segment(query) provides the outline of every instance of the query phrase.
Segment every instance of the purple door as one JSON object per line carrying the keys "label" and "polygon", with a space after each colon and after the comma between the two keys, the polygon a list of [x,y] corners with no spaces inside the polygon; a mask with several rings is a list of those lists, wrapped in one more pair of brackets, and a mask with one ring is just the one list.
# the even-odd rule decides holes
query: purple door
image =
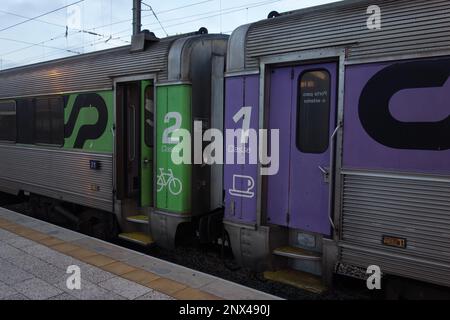
{"label": "purple door", "polygon": [[269,129],[280,129],[280,169],[277,175],[267,177],[267,218],[270,223],[327,235],[331,234],[329,219],[328,205],[329,201],[329,185],[327,179],[327,173],[330,167],[330,151],[331,137],[336,125],[335,117],[337,84],[337,65],[332,63],[277,68],[271,69],[270,78],[269,107],[268,113],[269,119]]}

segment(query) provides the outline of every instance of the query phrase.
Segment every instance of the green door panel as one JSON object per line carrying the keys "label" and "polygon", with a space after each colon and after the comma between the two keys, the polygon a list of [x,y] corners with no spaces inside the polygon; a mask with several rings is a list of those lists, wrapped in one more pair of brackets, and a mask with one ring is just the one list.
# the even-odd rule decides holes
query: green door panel
{"label": "green door panel", "polygon": [[169,140],[171,137],[171,132],[178,128],[187,130],[191,132],[192,121],[191,108],[191,101],[192,91],[190,85],[168,85],[157,87],[157,112],[156,119],[157,127],[156,148],[157,152],[156,171],[156,207],[162,210],[177,213],[189,213],[191,209],[191,166],[187,164],[174,164],[171,158],[171,150],[177,144]]}
{"label": "green door panel", "polygon": [[153,165],[154,161],[153,156],[153,147],[154,141],[153,137],[154,121],[154,90],[153,81],[142,81],[141,84],[141,156],[141,207],[148,207],[153,206]]}

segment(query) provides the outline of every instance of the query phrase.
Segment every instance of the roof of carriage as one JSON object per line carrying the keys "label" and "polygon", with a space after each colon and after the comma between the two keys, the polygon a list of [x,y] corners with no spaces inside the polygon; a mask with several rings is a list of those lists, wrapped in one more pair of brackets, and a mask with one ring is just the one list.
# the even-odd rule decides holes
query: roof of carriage
{"label": "roof of carriage", "polygon": [[[433,52],[450,50],[450,2],[446,0],[346,0],[284,13],[275,18],[267,19],[239,27],[233,33],[229,42],[228,72],[246,69],[257,69],[260,57],[322,48],[337,47],[344,47],[348,49],[348,60],[359,61],[395,56],[422,55],[427,55]],[[369,29],[367,24],[370,14],[368,10],[371,5],[377,5],[381,10],[381,29]]]}
{"label": "roof of carriage", "polygon": [[205,34],[201,31],[163,38],[158,41],[148,42],[144,51],[131,53],[130,45],[49,61],[4,70],[0,72],[0,99],[77,92],[108,90],[112,90],[114,78],[146,74],[157,74],[158,81],[167,81],[169,72],[169,58],[171,48],[178,42],[189,43],[183,39],[208,39],[212,40],[228,38],[219,35]]}

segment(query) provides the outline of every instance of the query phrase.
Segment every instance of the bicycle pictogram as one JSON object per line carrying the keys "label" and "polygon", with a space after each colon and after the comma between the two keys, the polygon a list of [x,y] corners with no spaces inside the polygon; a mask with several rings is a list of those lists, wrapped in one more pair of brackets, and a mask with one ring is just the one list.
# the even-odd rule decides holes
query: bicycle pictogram
{"label": "bicycle pictogram", "polygon": [[164,172],[164,168],[159,168],[159,174],[157,177],[157,192],[160,192],[167,186],[170,193],[175,196],[180,194],[182,191],[182,184],[181,180],[175,177],[173,173],[172,169],[168,169],[167,172],[168,173]]}

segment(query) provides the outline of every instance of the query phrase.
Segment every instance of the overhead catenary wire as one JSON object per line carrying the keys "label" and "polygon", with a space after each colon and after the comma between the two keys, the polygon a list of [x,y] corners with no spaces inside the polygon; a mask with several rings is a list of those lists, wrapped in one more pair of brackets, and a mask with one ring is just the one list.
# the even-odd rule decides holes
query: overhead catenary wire
{"label": "overhead catenary wire", "polygon": [[[74,46],[69,48],[70,50],[75,51],[81,50],[87,47],[92,46],[103,43],[107,43],[106,42],[103,38],[102,40],[97,40],[81,46]],[[36,55],[36,56],[22,60],[18,61],[15,65],[21,65],[23,61],[28,63],[27,64],[38,62],[42,60],[40,55]],[[60,54],[60,51],[55,51],[46,55],[47,58]],[[113,38],[109,41],[120,40],[117,38]]]}
{"label": "overhead catenary wire", "polygon": [[[0,54],[1,57],[3,57],[16,53],[35,47],[39,46],[40,47],[50,47],[45,45],[45,43],[64,38],[66,37],[66,33],[64,33],[50,39],[37,43],[29,43],[30,45],[29,46],[17,49],[4,53]],[[118,40],[124,43],[130,44],[130,41],[124,40],[120,38],[117,38],[111,39],[111,36],[109,34],[108,36],[92,32],[90,32],[86,31],[85,33],[95,36],[105,38],[111,40]],[[3,38],[3,40],[8,41],[20,43],[25,43],[24,41],[6,38]],[[60,48],[57,50],[62,51],[66,51],[69,49],[67,48]],[[80,33],[84,31],[79,31],[76,33]],[[77,52],[77,54],[81,54],[81,52]]]}
{"label": "overhead catenary wire", "polygon": [[182,6],[174,8],[161,11],[158,11],[157,14],[159,15],[175,11],[177,10],[189,8],[195,6],[202,4],[209,3],[207,2],[217,1],[215,0],[205,0],[203,1],[202,1],[194,3],[187,5]]}
{"label": "overhead catenary wire", "polygon": [[[2,57],[10,55],[19,52],[35,47],[44,47],[57,50],[70,52],[70,49],[66,48],[57,48],[59,47],[45,45],[45,43],[64,38],[66,37],[66,33],[64,33],[60,35],[50,39],[37,43],[28,42],[20,40],[8,38],[0,38],[0,40],[8,41],[17,43],[28,44],[29,46],[17,49],[1,54],[0,55]],[[111,40],[111,36],[109,34],[108,36],[96,33],[93,33],[87,32],[88,34],[99,37],[106,38],[110,40]],[[130,43],[130,41],[124,40],[120,38],[115,38],[115,40],[119,40],[124,43]],[[72,52],[76,54],[81,54],[81,52]],[[81,31],[76,32],[80,34]]]}
{"label": "overhead catenary wire", "polygon": [[[205,19],[212,17],[218,16],[218,14],[210,15],[207,14],[216,13],[219,12],[220,15],[227,14],[239,11],[245,9],[264,5],[276,2],[282,1],[284,0],[273,0],[271,1],[263,1],[251,3],[245,6],[238,6],[227,8],[221,12],[216,10],[207,12],[206,13],[198,14],[186,17],[184,18],[189,18],[201,16],[205,17],[187,21],[168,26],[171,27],[197,21]],[[131,29],[127,29],[120,32],[113,34],[114,35],[120,34],[124,32],[127,32]],[[1,55],[3,56],[20,51],[21,49]],[[89,30],[92,30],[98,28],[102,28],[100,27],[90,28],[84,31],[90,33]],[[180,18],[167,20],[165,22],[173,21]],[[58,37],[48,40],[51,41],[55,40],[60,37]],[[119,36],[117,40],[124,41]],[[196,4],[204,3],[209,1],[203,1]],[[34,46],[29,46],[23,50],[27,49]],[[100,35],[96,33],[91,33],[93,35]],[[174,8],[170,11],[173,11],[178,8]],[[47,42],[45,41],[35,45]],[[195,5],[195,4],[191,4],[191,6]],[[130,19],[126,21],[132,21]],[[165,11],[165,12],[169,11],[169,10]],[[204,16],[205,15],[209,15],[208,16]],[[185,7],[187,6],[182,6]]]}
{"label": "overhead catenary wire", "polygon": [[[96,36],[105,36],[105,35],[95,32],[91,31],[97,28],[97,27],[90,29],[86,30],[75,28],[70,28],[66,25],[60,24],[39,19],[35,19],[34,21],[35,21],[53,26],[60,27],[66,29],[66,34],[71,30],[88,34]],[[14,16],[25,19],[31,19],[30,17],[15,13],[2,10],[0,10],[0,13],[8,14],[9,15]],[[51,38],[40,43],[44,43],[46,42],[55,40],[55,38]],[[14,39],[10,39],[11,41]]]}
{"label": "overhead catenary wire", "polygon": [[86,1],[84,0],[80,0],[64,6],[63,6],[53,10],[39,15],[25,20],[1,29],[0,28],[0,32],[2,32],[13,28],[26,23],[40,18],[53,13],[69,7],[80,3]]}
{"label": "overhead catenary wire", "polygon": [[[165,27],[167,28],[165,29],[193,22],[211,18],[211,17],[215,17],[221,14],[223,15],[229,14],[244,10],[261,6],[266,5],[277,2],[286,1],[284,0],[272,0],[268,1],[263,1],[251,3],[247,5],[243,6],[238,6],[232,7],[225,9],[222,13],[218,10],[211,11],[203,13],[184,17],[185,18],[191,18],[201,16],[205,16],[200,18],[192,20],[180,22]],[[131,32],[132,29],[128,28],[121,31],[112,34],[117,36],[117,35]],[[171,19],[162,21],[163,23],[168,22],[174,21],[178,21],[180,18]],[[150,26],[157,25],[157,23],[145,24],[144,27],[148,27]],[[229,34],[234,30],[229,30],[222,33]],[[116,38],[120,39],[124,36]],[[217,13],[213,15],[210,13]],[[158,29],[152,29],[153,30],[160,30]]]}
{"label": "overhead catenary wire", "polygon": [[[269,1],[261,1],[249,3],[245,5],[241,5],[227,8],[220,10],[210,11],[181,18],[182,19],[194,18],[196,19],[187,20],[166,26],[160,25],[160,28],[151,30],[162,30],[167,34],[167,29],[177,26],[214,17],[225,15],[244,10],[283,1],[286,0],[273,0]],[[125,36],[114,36],[130,32],[131,28],[128,28],[122,31],[107,35],[106,36],[92,31],[93,30],[100,29],[108,26],[110,27],[117,24],[131,21],[133,19],[128,19],[104,25],[78,31],[77,33],[83,32],[103,38],[103,40],[96,40],[80,47],[68,47],[65,49],[59,49],[55,47],[55,53],[65,51],[69,53],[71,52],[65,50],[77,51],[77,49],[83,49],[84,47],[93,46],[102,42],[107,43],[114,40],[126,43],[131,43],[129,41],[122,39]],[[198,5],[217,0],[205,0],[187,5],[177,7],[162,11],[154,11],[157,15],[175,11],[181,9]],[[34,46],[38,46],[58,39],[65,36],[61,35],[26,47],[14,50],[13,53],[19,52],[23,50],[26,50]],[[166,23],[171,21],[180,20],[180,18],[174,18],[173,19],[161,20],[157,22],[145,25],[146,26],[152,26]],[[4,54],[0,54],[0,56],[4,56],[11,53],[11,52]],[[145,15],[142,17],[148,17],[154,14]],[[29,59],[25,59],[26,62],[29,62]],[[48,53],[45,57],[49,57]],[[230,33],[228,30],[226,33]]]}
{"label": "overhead catenary wire", "polygon": [[0,37],[0,40],[7,41],[15,42],[18,43],[27,44],[31,46],[36,46],[45,47],[45,48],[58,50],[76,54],[81,54],[81,52],[75,51],[69,50],[71,49],[66,49],[53,46],[48,46],[41,43],[39,44],[29,42],[21,40],[13,39],[6,38]]}
{"label": "overhead catenary wire", "polygon": [[[177,21],[177,23],[165,27],[165,29],[176,26],[192,22],[194,22],[219,16],[220,15],[225,15],[237,12],[270,4],[278,2],[287,1],[285,0],[265,0],[267,1],[262,1],[250,3],[246,5],[242,5],[228,8],[220,10],[215,10],[193,15],[189,16],[185,16],[182,18],[178,17],[162,21],[162,23],[166,23],[174,21]],[[120,34],[126,32],[130,32],[132,29],[128,28],[115,34]],[[144,27],[148,27],[158,25],[157,21],[156,23],[145,24]],[[190,18],[196,18],[192,20],[184,21],[179,21],[182,19],[188,19]],[[152,29],[153,30],[160,30],[158,29]],[[200,17],[199,19],[195,17]]]}
{"label": "overhead catenary wire", "polygon": [[[278,2],[286,1],[284,0],[267,0],[265,1],[260,1],[238,6],[226,8],[220,12],[220,10],[216,10],[184,17],[186,19],[200,16],[204,16],[203,17],[192,20],[180,22],[167,26],[166,25],[166,29],[172,27],[177,26],[188,23],[210,18],[215,17],[221,14],[224,15],[229,14],[248,9],[262,6]],[[118,35],[127,32],[131,31],[130,27],[121,31],[115,33],[112,35]],[[170,19],[162,21],[162,23],[181,20],[179,18],[173,18],[175,19]],[[151,24],[146,24],[145,26],[157,25],[157,23],[153,23]],[[224,33],[230,33],[234,30],[229,30]],[[212,16],[211,13],[215,13]],[[122,37],[117,37],[120,38]]]}
{"label": "overhead catenary wire", "polygon": [[[132,21],[132,19],[126,19],[105,25],[101,25],[90,28],[85,30],[73,28],[70,29],[80,32],[95,36],[98,36],[107,38],[107,36],[94,32],[91,30],[101,29],[105,27],[111,27],[115,25],[124,23]],[[1,54],[0,56],[5,56],[25,50],[29,49],[35,46],[40,46],[45,43],[60,39],[66,36],[66,33],[62,36],[54,37],[32,45]],[[61,27],[65,29],[68,27],[66,25],[58,24],[46,21],[35,17],[34,19],[29,17],[14,13],[6,11],[0,10],[0,12],[14,16],[20,17],[31,21],[31,20],[47,24]],[[169,9],[162,11],[156,12],[158,15],[176,11],[178,10],[203,4],[217,0],[204,0],[198,2],[187,5],[180,6]],[[130,43],[130,41],[125,40],[118,38],[119,41],[126,43]],[[128,28],[118,33],[112,34],[113,35],[126,32],[130,29]],[[142,17],[149,17],[153,15],[151,14],[149,15],[145,15]]]}
{"label": "overhead catenary wire", "polygon": [[164,27],[159,19],[157,15],[151,6],[143,2],[141,3],[145,5],[145,6],[149,8],[149,9],[152,13],[155,18],[159,24],[161,28],[166,35],[167,37],[168,35],[168,34],[164,28]]}
{"label": "overhead catenary wire", "polygon": [[[0,8],[0,13],[17,17],[24,19],[31,19],[31,17],[26,16],[19,14],[7,11],[1,10]],[[41,23],[50,25],[60,27],[66,27],[66,25],[55,23],[40,19],[34,19],[33,21],[39,22]]]}
{"label": "overhead catenary wire", "polygon": [[40,46],[41,46],[46,43],[54,40],[63,38],[65,37],[65,33],[61,35],[57,36],[49,40],[43,41],[39,43],[34,43],[24,48],[21,48],[10,51],[0,55],[1,56],[3,57],[6,56],[26,50],[33,47]]}
{"label": "overhead catenary wire", "polygon": [[[108,40],[108,42],[103,39],[100,40],[98,39],[93,42],[86,44],[74,46],[67,48],[69,50],[75,52],[77,52],[77,55],[82,54],[81,50],[85,49],[86,47],[90,47],[103,43],[107,43],[111,46],[118,46],[118,44],[112,44],[111,41],[117,41],[115,40],[125,41],[119,38],[121,37],[114,37]],[[19,66],[23,64],[29,64],[36,63],[40,61],[42,61],[42,55],[36,55],[36,56],[25,58],[27,59],[20,60],[15,62],[14,64],[15,66]],[[46,58],[49,58],[60,54],[62,50],[63,49],[59,49],[46,54]]]}
{"label": "overhead catenary wire", "polygon": [[[269,1],[264,1],[255,3],[252,5],[240,6],[229,8],[222,10],[222,12],[217,10],[211,12],[219,12],[214,14],[213,14],[199,18],[194,19],[186,21],[176,23],[176,24],[169,25],[165,27],[166,29],[189,23],[203,20],[215,17],[226,15],[244,10],[248,8],[253,8],[262,6],[278,2],[284,1],[286,0],[273,0]],[[175,20],[179,20],[179,18],[177,19],[172,19],[173,21]],[[195,16],[190,16],[192,17],[199,16],[197,15],[193,15]],[[152,29],[155,30],[159,30],[157,29]]]}
{"label": "overhead catenary wire", "polygon": [[[93,46],[97,44],[104,43],[108,43],[112,41],[116,41],[117,40],[128,44],[131,42],[128,40],[122,40],[123,36],[119,37],[115,36],[120,33],[123,33],[123,31],[121,32],[111,34],[105,41],[106,36],[98,34],[95,34],[99,37],[104,38],[101,40],[98,39],[96,40],[80,46],[79,44],[68,48],[66,48],[72,51],[77,51],[83,49],[84,47]],[[36,60],[41,58],[41,54],[37,56],[18,61],[18,65],[22,62],[31,62],[36,61]],[[52,52],[47,55],[47,57],[50,57],[60,53],[61,50],[57,50]],[[63,36],[57,36],[59,37],[55,37],[55,39],[63,38]],[[26,48],[29,48],[35,46],[33,45],[30,46]],[[40,43],[34,45],[40,46]],[[21,51],[21,49],[17,49],[16,51]],[[4,55],[0,55],[1,56],[6,56]],[[81,54],[83,53],[78,53]]]}
{"label": "overhead catenary wire", "polygon": [[[203,4],[207,2],[215,1],[217,0],[205,0],[199,2],[188,5],[181,6],[166,10],[156,12],[157,15],[159,15],[167,13],[186,8],[191,7],[198,5]],[[89,30],[100,29],[106,27],[114,26],[115,25],[127,23],[132,21],[132,19],[123,19],[125,20],[120,20],[110,24],[105,25],[101,25],[88,29]],[[145,18],[153,16],[153,14],[149,14],[147,15],[143,15],[142,18]]]}

